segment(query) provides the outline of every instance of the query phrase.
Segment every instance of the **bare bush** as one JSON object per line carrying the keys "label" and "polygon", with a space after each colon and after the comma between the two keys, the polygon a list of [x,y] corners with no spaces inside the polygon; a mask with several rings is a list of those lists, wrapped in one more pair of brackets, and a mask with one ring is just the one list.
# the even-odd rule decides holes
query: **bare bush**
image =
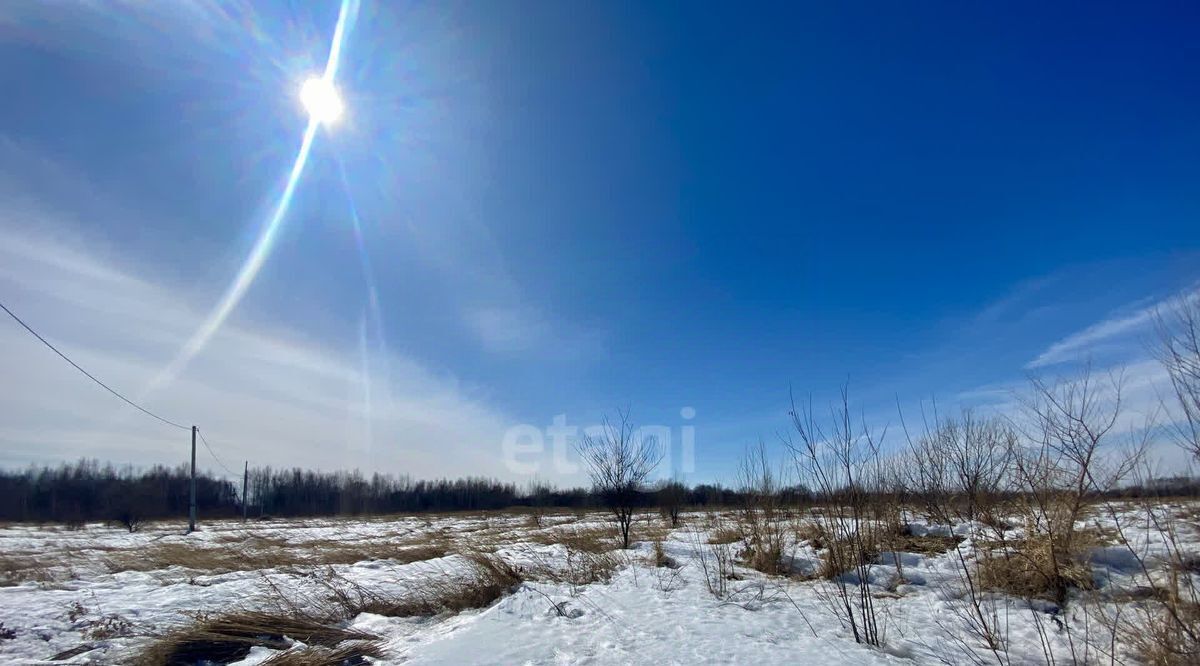
{"label": "bare bush", "polygon": [[829,595],[830,609],[852,632],[856,642],[879,646],[884,643],[884,631],[878,620],[874,596],[870,589],[871,570],[874,560],[865,555],[877,552],[881,533],[879,523],[871,519],[873,500],[879,497],[884,477],[883,462],[880,455],[881,439],[870,432],[865,423],[855,426],[850,411],[848,388],[842,387],[840,404],[831,408],[828,426],[819,422],[810,404],[799,410],[792,401],[791,417],[798,440],[785,439],[802,482],[813,490],[826,509],[816,514],[829,538],[825,566],[838,573],[832,580],[833,594]]}
{"label": "bare bush", "polygon": [[656,439],[639,433],[633,426],[626,413],[620,412],[616,422],[605,418],[598,434],[585,434],[578,442],[577,449],[588,467],[594,490],[614,516],[620,532],[623,548],[630,548],[630,529],[643,486],[662,458],[663,453]]}
{"label": "bare bush", "polygon": [[744,544],[740,557],[747,566],[768,574],[782,573],[783,555],[787,526],[780,503],[780,487],[779,476],[772,468],[763,443],[759,442],[757,446],[749,449],[742,461],[739,472],[739,482],[743,503],[737,514],[738,527]]}
{"label": "bare bush", "polygon": [[1038,379],[1031,380],[1032,392],[1022,400],[1023,413],[1019,422],[1025,441],[1024,446],[1015,447],[1012,453],[1013,473],[1020,499],[1019,509],[1025,520],[1026,543],[1015,551],[1021,553],[1018,565],[1001,565],[1011,572],[1033,571],[1035,583],[1043,581],[1052,587],[1052,599],[1061,606],[1067,603],[1067,590],[1079,582],[1078,557],[1085,543],[1080,542],[1079,527],[1093,497],[1111,490],[1130,474],[1139,457],[1139,450],[1120,452],[1107,445],[1121,413],[1122,383],[1120,377],[1110,377],[1108,382],[1097,381],[1088,368],[1077,378],[1048,383]]}
{"label": "bare bush", "polygon": [[1156,355],[1170,376],[1175,400],[1174,404],[1181,418],[1173,426],[1172,430],[1177,443],[1200,461],[1200,301],[1195,293],[1178,298],[1167,311],[1158,313],[1155,319],[1160,339]]}
{"label": "bare bush", "polygon": [[672,528],[679,527],[681,516],[687,496],[687,488],[680,481],[672,480],[662,482],[657,489],[657,498],[661,514],[664,520],[669,521]]}
{"label": "bare bush", "polygon": [[718,599],[723,600],[727,599],[730,593],[729,581],[736,578],[734,566],[734,553],[730,543],[707,544],[700,531],[691,531],[689,537],[693,561],[699,566],[707,588],[712,595]]}

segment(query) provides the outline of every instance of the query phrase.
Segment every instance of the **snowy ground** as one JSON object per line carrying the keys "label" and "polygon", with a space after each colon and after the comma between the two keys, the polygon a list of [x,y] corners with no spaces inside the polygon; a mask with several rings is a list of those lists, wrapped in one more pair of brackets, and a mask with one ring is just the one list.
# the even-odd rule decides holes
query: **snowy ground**
{"label": "snowy ground", "polygon": [[[13,525],[0,528],[0,562],[5,572],[0,597],[0,662],[119,663],[128,659],[160,633],[187,620],[186,612],[252,608],[281,593],[293,599],[318,598],[331,578],[380,592],[399,591],[429,579],[457,575],[468,563],[459,553],[482,549],[526,570],[578,567],[581,555],[562,543],[610,529],[604,514],[566,514],[546,516],[539,526],[527,515],[417,516],[373,520],[313,519],[206,523],[198,533],[186,535],[173,525],[152,525],[135,534],[99,524],[76,531],[50,526]],[[829,608],[829,582],[765,575],[739,566],[724,595],[713,594],[700,557],[711,552],[710,539],[718,525],[712,515],[689,514],[681,528],[671,529],[656,515],[638,519],[636,548],[603,554],[619,563],[609,580],[578,585],[544,576],[525,582],[490,607],[427,618],[399,618],[362,614],[351,625],[386,639],[387,663],[445,664],[674,663],[972,663],[997,661],[970,632],[955,551],[934,555],[902,553],[871,569],[872,586],[886,640],[884,649],[859,645]],[[1062,622],[1079,627],[1086,608],[1061,614],[1052,606],[1031,610],[1028,603],[998,595],[988,602],[1002,619],[1009,663],[1042,663],[1044,639],[1065,663],[1080,658],[1080,634],[1059,630]],[[1097,548],[1091,565],[1099,587],[1116,589],[1122,580],[1132,585],[1135,563],[1123,545]],[[799,541],[789,554],[800,572],[814,565],[820,554]],[[1165,547],[1142,531],[1134,547],[1152,556]],[[1195,553],[1199,542],[1194,521],[1182,522],[1182,540]],[[653,538],[676,567],[655,566]],[[258,663],[272,651],[257,647],[241,663]],[[951,529],[917,522],[915,532],[949,533]],[[1091,627],[1089,642],[1108,642],[1101,629]],[[1163,510],[1195,514],[1194,508],[1176,504]],[[969,537],[972,525],[952,530]],[[899,557],[903,578],[892,563]]]}

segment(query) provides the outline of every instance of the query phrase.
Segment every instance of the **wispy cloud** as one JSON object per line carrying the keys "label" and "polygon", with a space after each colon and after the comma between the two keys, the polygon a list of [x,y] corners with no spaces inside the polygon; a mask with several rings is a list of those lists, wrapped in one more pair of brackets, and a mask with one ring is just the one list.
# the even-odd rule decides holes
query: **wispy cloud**
{"label": "wispy cloud", "polygon": [[[1171,306],[1173,299],[1167,299],[1155,303],[1149,307],[1137,306],[1122,308],[1121,312],[1072,334],[1053,344],[1026,365],[1028,371],[1066,362],[1075,361],[1101,345],[1147,331],[1153,324],[1156,314]],[[1184,297],[1195,298],[1200,294],[1200,290],[1194,290]]]}
{"label": "wispy cloud", "polygon": [[603,346],[600,332],[583,330],[550,320],[536,308],[517,306],[488,306],[466,309],[463,314],[466,324],[487,351],[500,354],[512,354],[535,353],[545,358],[573,360],[583,358],[589,358],[602,353]]}
{"label": "wispy cloud", "polygon": [[[506,476],[500,443],[512,420],[487,404],[478,392],[410,360],[393,354],[372,356],[370,363],[387,371],[365,373],[356,342],[324,344],[302,339],[282,326],[260,326],[240,320],[219,332],[199,360],[173,383],[148,396],[146,406],[175,420],[200,425],[226,463],[329,468],[359,467],[424,476],[476,474]],[[0,292],[8,305],[80,363],[127,393],[145,384],[170,357],[177,345],[202,318],[201,308],[186,304],[168,284],[128,273],[81,248],[0,225]],[[137,414],[75,372],[14,323],[0,323],[0,341],[8,380],[0,385],[0,404],[5,404],[5,420],[0,426],[0,462],[11,464],[89,457],[140,464],[183,462],[187,456],[187,436]]]}

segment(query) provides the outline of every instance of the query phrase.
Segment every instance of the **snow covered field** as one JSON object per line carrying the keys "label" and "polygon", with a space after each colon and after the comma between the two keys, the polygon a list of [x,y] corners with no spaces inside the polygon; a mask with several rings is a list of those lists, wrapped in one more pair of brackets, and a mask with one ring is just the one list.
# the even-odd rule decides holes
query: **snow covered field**
{"label": "snow covered field", "polygon": [[[278,606],[281,598],[298,607],[319,606],[341,590],[390,597],[469,575],[472,553],[489,553],[511,565],[525,579],[498,600],[482,608],[408,618],[361,612],[347,626],[379,637],[384,663],[446,664],[673,663],[1042,663],[1048,650],[1062,661],[1108,662],[1112,636],[1100,618],[1137,601],[1144,576],[1134,552],[1153,565],[1176,556],[1134,506],[1122,508],[1129,547],[1115,539],[1092,546],[1089,566],[1096,589],[1066,609],[999,594],[984,595],[983,607],[998,620],[1005,644],[997,654],[972,631],[972,610],[961,563],[974,557],[973,543],[982,538],[979,525],[932,526],[913,518],[912,535],[964,536],[956,551],[882,553],[868,571],[884,642],[882,649],[859,644],[831,609],[836,584],[806,575],[820,568],[821,551],[795,533],[784,557],[796,576],[769,576],[739,565],[714,581],[715,558],[738,553],[738,543],[720,544],[733,515],[692,513],[675,530],[655,513],[637,517],[634,548],[622,552],[608,536],[611,526],[604,514],[551,514],[540,519],[514,513],[350,520],[326,519],[209,522],[197,533],[185,536],[177,525],[150,525],[137,534],[99,524],[72,531],[60,526],[9,525],[0,529],[0,623],[0,662],[126,663],[162,635],[193,621],[194,614]],[[1196,506],[1175,504],[1159,507],[1174,518],[1182,554],[1200,556]],[[254,664],[277,655],[286,645],[253,648],[235,663]],[[1113,519],[1097,511],[1088,525],[1111,535]],[[1118,645],[1117,663],[1132,657]]]}

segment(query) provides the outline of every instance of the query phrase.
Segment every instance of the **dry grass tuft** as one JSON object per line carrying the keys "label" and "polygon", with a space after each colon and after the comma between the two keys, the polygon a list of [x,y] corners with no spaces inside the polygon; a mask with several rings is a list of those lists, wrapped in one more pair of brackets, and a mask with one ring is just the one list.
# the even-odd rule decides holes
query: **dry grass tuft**
{"label": "dry grass tuft", "polygon": [[735,526],[720,526],[712,531],[708,539],[708,544],[717,545],[731,544],[742,540],[743,536],[740,530]]}
{"label": "dry grass tuft", "polygon": [[878,548],[874,545],[862,540],[843,537],[839,537],[828,541],[817,576],[827,579],[832,579],[864,565],[872,564],[879,555]]}
{"label": "dry grass tuft", "polygon": [[680,566],[669,556],[665,552],[662,539],[657,539],[652,542],[653,546],[653,564],[657,567],[663,567],[675,569]]}
{"label": "dry grass tuft", "polygon": [[1008,547],[992,549],[982,545],[977,550],[979,583],[982,588],[1003,592],[1023,598],[1039,598],[1052,600],[1061,603],[1066,597],[1067,589],[1095,589],[1091,568],[1047,537],[1040,536],[1008,542]]}
{"label": "dry grass tuft", "polygon": [[334,648],[328,648],[317,646],[307,646],[277,653],[259,663],[265,666],[344,666],[352,664],[367,664],[366,658],[382,659],[384,655],[381,641],[357,641],[352,644],[347,644]]}
{"label": "dry grass tuft", "polygon": [[471,564],[469,572],[464,576],[436,575],[414,584],[406,593],[398,596],[384,596],[343,580],[338,584],[326,583],[330,591],[330,599],[343,617],[352,618],[363,612],[393,617],[424,617],[485,607],[509,593],[524,580],[521,573],[501,559],[493,555],[475,552],[464,555]]}
{"label": "dry grass tuft", "polygon": [[111,573],[126,571],[154,571],[174,566],[211,573],[220,573],[300,566],[319,566],[377,560],[391,560],[402,564],[441,557],[447,554],[447,546],[443,543],[416,545],[376,541],[342,542],[330,540],[301,543],[286,547],[271,545],[257,549],[232,547],[207,547],[189,543],[163,543],[135,551],[118,551],[106,557],[103,563]]}
{"label": "dry grass tuft", "polygon": [[196,615],[192,623],[166,635],[151,644],[132,660],[134,664],[149,666],[208,663],[230,663],[244,658],[255,645],[281,650],[289,648],[294,640],[307,645],[330,649],[350,649],[363,642],[370,644],[379,638],[366,632],[342,628],[337,618],[291,610],[287,611],[237,611],[216,616]]}
{"label": "dry grass tuft", "polygon": [[46,556],[18,555],[0,555],[0,587],[11,587],[30,581],[41,583],[52,583],[71,577],[70,568],[61,562],[55,562],[48,566]]}
{"label": "dry grass tuft", "polygon": [[961,536],[950,536],[928,535],[918,536],[907,534],[901,534],[887,539],[887,547],[894,551],[914,553],[930,556],[949,552],[965,539]]}
{"label": "dry grass tuft", "polygon": [[573,551],[596,554],[605,553],[618,548],[617,538],[613,529],[602,527],[592,527],[590,528],[570,528],[549,530],[532,536],[531,540],[535,542],[549,545],[560,544]]}
{"label": "dry grass tuft", "polygon": [[798,542],[808,542],[810,546],[816,551],[825,547],[828,535],[824,526],[818,522],[809,520],[800,522],[795,529],[795,535]]}

